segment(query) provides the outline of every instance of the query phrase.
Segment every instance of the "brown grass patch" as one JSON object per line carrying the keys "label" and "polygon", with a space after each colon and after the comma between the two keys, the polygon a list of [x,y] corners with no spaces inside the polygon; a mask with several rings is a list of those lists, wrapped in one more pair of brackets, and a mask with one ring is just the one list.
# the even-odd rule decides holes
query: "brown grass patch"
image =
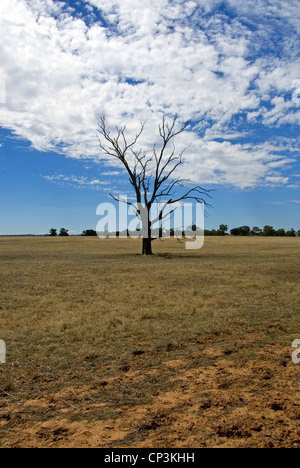
{"label": "brown grass patch", "polygon": [[187,252],[182,245],[172,240],[154,243],[155,256],[150,258],[139,256],[140,242],[131,240],[100,240],[96,238],[0,238],[1,297],[0,302],[0,338],[7,342],[7,364],[0,367],[0,445],[7,447],[299,447],[299,368],[291,360],[291,342],[299,336],[300,283],[299,256],[300,239],[262,238],[207,238],[203,250]]}

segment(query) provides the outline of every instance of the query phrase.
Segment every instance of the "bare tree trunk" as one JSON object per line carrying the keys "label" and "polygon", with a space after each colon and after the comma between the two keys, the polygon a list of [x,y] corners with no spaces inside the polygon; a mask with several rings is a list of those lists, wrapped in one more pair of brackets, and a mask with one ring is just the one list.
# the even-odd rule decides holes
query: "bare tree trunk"
{"label": "bare tree trunk", "polygon": [[142,255],[153,255],[152,250],[152,242],[151,238],[147,237],[149,238],[143,238],[143,246]]}
{"label": "bare tree trunk", "polygon": [[150,215],[150,210],[147,208],[145,208],[141,211],[142,215],[142,226],[143,244],[142,255],[152,255],[152,237]]}

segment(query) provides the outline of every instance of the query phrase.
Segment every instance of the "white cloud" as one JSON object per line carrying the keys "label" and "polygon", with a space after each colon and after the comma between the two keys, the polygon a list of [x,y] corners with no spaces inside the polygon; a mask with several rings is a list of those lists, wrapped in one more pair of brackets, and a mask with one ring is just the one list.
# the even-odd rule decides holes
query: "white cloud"
{"label": "white cloud", "polygon": [[58,184],[62,186],[71,186],[78,189],[83,188],[85,189],[88,188],[95,190],[102,190],[104,185],[105,186],[110,183],[97,179],[90,179],[86,177],[80,176],[81,177],[75,176],[68,176],[61,174],[56,174],[51,176],[41,176],[46,180]]}
{"label": "white cloud", "polygon": [[285,19],[291,25],[300,33],[300,21],[299,0],[287,0],[289,1],[275,0],[228,0],[228,3],[233,7],[241,14],[249,15],[249,14],[257,20],[263,23],[267,19],[273,19],[274,23],[278,23],[279,18]]}
{"label": "white cloud", "polygon": [[104,172],[100,175],[105,176],[121,176],[122,174],[122,172],[118,171],[107,171],[109,172]]}
{"label": "white cloud", "polygon": [[[193,144],[185,160],[184,173],[206,183],[229,183],[239,187],[256,186],[271,177],[272,183],[285,184],[285,177],[274,173],[274,151],[229,142],[248,135],[246,130],[230,129],[231,118],[244,112],[248,114],[249,123],[263,119],[264,125],[299,124],[298,85],[300,74],[299,59],[288,45],[285,49],[286,55],[283,59],[271,56],[260,58],[250,56],[253,46],[267,31],[257,22],[258,34],[245,24],[260,15],[278,21],[278,15],[295,29],[300,25],[300,20],[295,1],[269,0],[266,5],[265,0],[228,0],[227,5],[242,16],[230,20],[215,9],[222,3],[216,0],[175,1],[161,0],[90,0],[85,3],[94,19],[92,6],[100,9],[106,24],[99,18],[89,25],[62,3],[49,0],[0,0],[0,28],[2,37],[0,75],[6,85],[6,104],[1,106],[0,122],[3,127],[12,129],[16,135],[29,140],[34,148],[43,151],[54,150],[75,158],[98,158],[99,150],[96,137],[97,120],[102,113],[107,114],[110,122],[121,123],[125,117],[129,133],[135,133],[139,121],[148,121],[144,136],[144,143],[153,143],[162,113],[177,114],[181,120],[204,118],[204,135],[189,134],[188,137]],[[217,143],[216,137],[231,141]],[[262,99],[269,102],[269,106],[261,105]],[[280,95],[290,91],[290,98]],[[179,141],[179,146],[190,143]]]}
{"label": "white cloud", "polygon": [[[281,176],[269,175],[274,173],[274,169],[285,164],[280,156],[272,154],[260,147],[237,144],[233,144],[227,141],[223,142],[209,141],[203,140],[198,149],[183,170],[183,176],[198,181],[203,184],[208,183],[215,183],[228,185],[232,184],[241,188],[253,188],[257,186],[269,185],[269,182],[281,184],[286,184],[287,180]],[[189,174],[189,167],[194,167],[194,177]]]}
{"label": "white cloud", "polygon": [[296,105],[300,105],[300,79],[297,79],[293,81],[292,85],[292,89],[294,89],[293,93],[292,100]]}
{"label": "white cloud", "polygon": [[289,178],[287,177],[271,176],[267,176],[265,179],[267,183],[270,183],[272,185],[283,184],[287,184],[289,182]]}

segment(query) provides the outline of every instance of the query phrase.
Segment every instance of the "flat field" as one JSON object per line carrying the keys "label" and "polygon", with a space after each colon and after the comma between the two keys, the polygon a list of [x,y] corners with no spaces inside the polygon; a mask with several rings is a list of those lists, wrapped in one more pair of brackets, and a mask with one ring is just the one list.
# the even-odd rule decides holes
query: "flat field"
{"label": "flat field", "polygon": [[97,238],[0,238],[0,339],[5,340],[7,348],[7,363],[0,366],[0,447],[144,447],[161,448],[228,447],[279,448],[300,447],[300,365],[292,362],[292,342],[300,337],[300,238],[228,238],[206,238],[203,249],[189,252],[177,240],[154,241],[154,257],[142,257],[140,240],[101,240]]}

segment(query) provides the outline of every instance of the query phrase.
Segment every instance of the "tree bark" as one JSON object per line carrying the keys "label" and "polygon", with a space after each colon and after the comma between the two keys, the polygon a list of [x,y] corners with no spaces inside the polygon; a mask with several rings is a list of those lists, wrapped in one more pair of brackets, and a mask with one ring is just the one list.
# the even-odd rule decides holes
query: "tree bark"
{"label": "tree bark", "polygon": [[147,237],[149,238],[143,238],[143,244],[142,255],[153,255],[152,250],[152,242],[151,237]]}
{"label": "tree bark", "polygon": [[140,204],[139,209],[139,210],[142,222],[142,236],[143,240],[142,251],[142,255],[153,255],[152,250],[152,236],[150,216],[150,211],[151,207],[147,206],[143,207]]}

